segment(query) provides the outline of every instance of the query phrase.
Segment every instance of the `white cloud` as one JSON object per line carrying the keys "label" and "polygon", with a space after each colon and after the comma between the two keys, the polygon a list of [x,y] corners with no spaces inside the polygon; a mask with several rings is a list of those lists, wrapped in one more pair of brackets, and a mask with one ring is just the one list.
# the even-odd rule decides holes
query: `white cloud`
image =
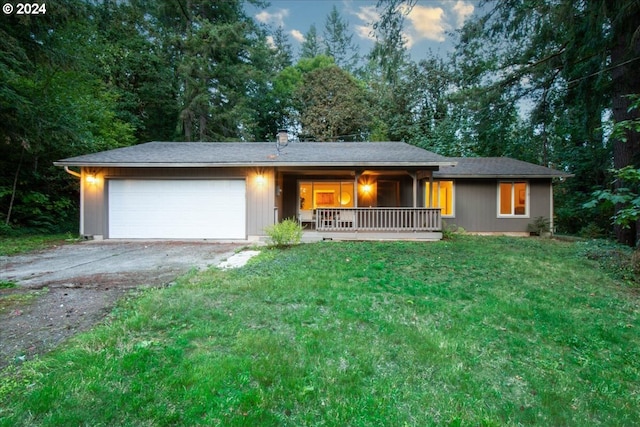
{"label": "white cloud", "polygon": [[446,23],[444,19],[445,15],[443,9],[439,7],[428,7],[419,5],[415,5],[411,10],[407,17],[412,25],[412,29],[416,32],[419,37],[441,42],[445,40]]}
{"label": "white cloud", "polygon": [[296,29],[294,29],[290,31],[291,36],[297,41],[301,43],[304,42],[305,38],[303,33]]}
{"label": "white cloud", "polygon": [[[442,7],[417,4],[410,10],[406,17],[405,30],[402,35],[407,48],[411,48],[415,44],[424,39],[440,42],[444,42],[446,38],[446,32],[454,27],[459,28],[474,11],[474,5],[464,0],[441,0]],[[354,31],[361,39],[374,39],[372,25],[381,18],[375,6],[362,6],[349,11],[363,22],[359,25],[354,25]]]}
{"label": "white cloud", "polygon": [[453,7],[453,11],[456,18],[456,27],[459,28],[463,25],[465,20],[473,13],[475,9],[473,5],[462,0],[458,0]]}
{"label": "white cloud", "polygon": [[255,17],[259,22],[267,24],[274,24],[284,27],[284,20],[289,14],[289,9],[280,9],[272,13],[268,12],[264,10],[257,14]]}
{"label": "white cloud", "polygon": [[271,49],[275,49],[276,48],[276,44],[275,44],[273,36],[269,35],[266,37],[266,41],[268,45]]}
{"label": "white cloud", "polygon": [[373,35],[373,23],[378,21],[380,17],[377,11],[375,6],[361,6],[356,10],[352,13],[362,21],[364,25],[355,25],[355,32],[360,38],[365,39],[376,39]]}

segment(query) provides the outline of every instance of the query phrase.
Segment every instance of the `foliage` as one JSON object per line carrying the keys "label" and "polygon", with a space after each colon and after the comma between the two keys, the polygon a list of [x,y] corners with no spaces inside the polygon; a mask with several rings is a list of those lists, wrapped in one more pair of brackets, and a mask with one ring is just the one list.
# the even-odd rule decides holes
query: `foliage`
{"label": "foliage", "polygon": [[624,283],[614,279],[581,254],[581,245],[544,239],[458,237],[455,241],[428,242],[325,242],[262,252],[253,262],[235,271],[210,270],[185,276],[173,287],[145,291],[136,298],[123,301],[102,325],[69,341],[62,348],[38,361],[10,366],[0,378],[0,426],[101,424],[106,425],[501,425],[633,425],[640,416],[637,398],[640,381],[640,330],[635,293]]}
{"label": "foliage", "polygon": [[296,91],[295,95],[300,115],[300,121],[303,133],[310,136],[313,140],[320,141],[361,140],[368,130],[369,122],[369,110],[365,91],[352,76],[345,71],[336,66],[332,66],[311,71],[303,76],[303,84]]}
{"label": "foliage", "polygon": [[17,286],[15,282],[0,280],[0,289],[9,289],[14,288]]}
{"label": "foliage", "polygon": [[592,200],[584,204],[584,208],[594,208],[600,203],[606,203],[617,207],[615,215],[612,217],[613,223],[624,228],[630,228],[640,217],[640,169],[637,169],[632,166],[628,166],[624,168],[614,172],[617,181],[623,185],[615,185],[613,189],[608,189],[598,190],[592,193]]}
{"label": "foliage", "polygon": [[281,248],[299,244],[302,238],[303,230],[302,226],[294,218],[284,220],[279,223],[266,227],[265,230],[269,238],[269,245]]}
{"label": "foliage", "polygon": [[542,236],[550,231],[550,222],[546,217],[541,216],[534,218],[534,222],[527,224],[527,231],[533,234],[538,236]]}
{"label": "foliage", "polygon": [[613,277],[619,280],[640,283],[640,263],[638,257],[638,250],[633,250],[627,246],[619,244],[611,240],[601,239],[590,239],[583,242],[577,242],[576,245],[579,249],[581,256],[598,263],[599,268],[605,271]]}
{"label": "foliage", "polygon": [[10,256],[27,252],[44,249],[50,247],[74,242],[78,240],[77,236],[70,233],[49,235],[45,234],[25,234],[22,229],[19,231],[11,231],[11,234],[3,235],[0,236],[0,256]]}
{"label": "foliage", "polygon": [[324,55],[332,57],[337,65],[344,70],[349,72],[353,72],[359,59],[358,51],[358,47],[353,41],[353,35],[349,31],[348,22],[341,17],[335,5],[334,4],[326,19],[325,24],[323,43],[325,47]]}

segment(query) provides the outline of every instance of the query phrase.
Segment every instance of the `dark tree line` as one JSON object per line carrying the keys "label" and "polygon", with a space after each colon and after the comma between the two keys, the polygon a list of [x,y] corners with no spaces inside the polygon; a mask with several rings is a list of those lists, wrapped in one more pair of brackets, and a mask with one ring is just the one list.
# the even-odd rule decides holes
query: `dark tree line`
{"label": "dark tree line", "polygon": [[[457,46],[447,59],[430,54],[420,61],[411,60],[403,41],[406,15],[419,0],[378,0],[379,22],[372,23],[375,45],[369,53],[359,53],[345,20],[334,7],[321,28],[309,27],[299,53],[294,52],[284,30],[258,24],[246,11],[247,4],[264,5],[259,1],[158,0],[60,0],[43,16],[1,17],[0,25],[0,215],[6,231],[22,227],[50,230],[74,221],[76,184],[50,163],[59,158],[155,140],[248,141],[272,140],[279,128],[287,128],[306,140],[402,140],[448,156],[508,156],[568,171],[576,176],[557,185],[556,209],[561,232],[603,234],[613,231],[610,220],[614,208],[584,209],[594,190],[611,186],[613,168],[640,167],[640,143],[636,126],[619,126],[611,133],[614,124],[638,122],[638,112],[629,96],[640,93],[636,69],[640,64],[640,1],[636,0],[514,0],[483,2],[481,11],[456,32]],[[635,225],[615,230],[618,240],[634,245],[640,228]],[[616,180],[617,188],[631,184]]]}

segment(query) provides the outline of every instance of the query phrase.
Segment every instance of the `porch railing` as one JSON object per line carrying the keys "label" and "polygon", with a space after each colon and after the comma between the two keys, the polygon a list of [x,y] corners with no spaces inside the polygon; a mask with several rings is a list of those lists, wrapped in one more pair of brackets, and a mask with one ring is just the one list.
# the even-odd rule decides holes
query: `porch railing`
{"label": "porch railing", "polygon": [[425,231],[430,232],[442,230],[441,209],[427,208],[406,208],[398,207],[396,208],[322,208],[316,209],[314,220],[316,231],[323,231]]}

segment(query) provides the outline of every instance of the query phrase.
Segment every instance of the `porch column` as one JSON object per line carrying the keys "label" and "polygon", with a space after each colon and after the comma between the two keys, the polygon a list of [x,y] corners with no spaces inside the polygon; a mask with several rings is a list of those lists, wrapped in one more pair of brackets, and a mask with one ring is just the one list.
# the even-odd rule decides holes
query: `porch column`
{"label": "porch column", "polygon": [[431,208],[433,207],[433,172],[432,172],[429,177],[429,199],[428,203],[430,209]]}
{"label": "porch column", "polygon": [[361,176],[361,172],[357,171],[355,171],[354,186],[354,207],[357,208],[359,207],[359,201],[358,196],[359,192],[358,185],[359,179]]}
{"label": "porch column", "polygon": [[418,185],[417,174],[418,173],[414,172],[410,174],[413,180],[413,208],[417,208]]}

